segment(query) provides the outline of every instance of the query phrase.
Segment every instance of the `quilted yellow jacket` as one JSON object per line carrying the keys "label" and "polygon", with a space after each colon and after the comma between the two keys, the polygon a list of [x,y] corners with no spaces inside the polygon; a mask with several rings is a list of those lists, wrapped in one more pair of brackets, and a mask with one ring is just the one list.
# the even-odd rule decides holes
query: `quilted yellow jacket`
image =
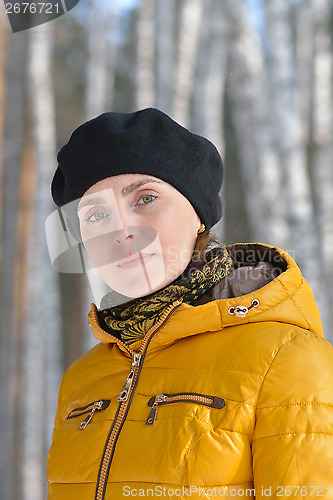
{"label": "quilted yellow jacket", "polygon": [[[333,347],[324,339],[319,312],[310,289],[293,259],[282,250],[258,244],[228,246],[235,265],[232,276],[208,298],[195,306],[174,302],[159,323],[149,330],[144,339],[128,347],[102,329],[98,322],[96,308],[93,304],[89,317],[93,333],[101,342],[68,368],[61,383],[52,444],[48,458],[49,500],[106,500],[139,497],[158,497],[170,499],[232,498],[333,498]],[[259,272],[268,262],[274,277],[268,279]]]}

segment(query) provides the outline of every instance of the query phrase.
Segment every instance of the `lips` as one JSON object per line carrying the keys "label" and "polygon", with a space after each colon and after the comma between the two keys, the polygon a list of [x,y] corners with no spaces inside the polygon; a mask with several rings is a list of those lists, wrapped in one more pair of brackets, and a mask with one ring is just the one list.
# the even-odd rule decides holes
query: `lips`
{"label": "lips", "polygon": [[150,261],[154,254],[151,254],[139,252],[129,256],[124,259],[119,260],[117,266],[123,269],[128,269],[140,266],[147,263],[149,261]]}

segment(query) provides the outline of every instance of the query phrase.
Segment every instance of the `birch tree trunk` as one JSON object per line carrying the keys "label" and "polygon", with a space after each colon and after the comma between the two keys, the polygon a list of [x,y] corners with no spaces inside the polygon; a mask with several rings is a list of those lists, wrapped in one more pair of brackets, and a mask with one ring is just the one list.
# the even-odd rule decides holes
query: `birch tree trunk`
{"label": "birch tree trunk", "polygon": [[[317,209],[317,219],[320,232],[320,238],[319,242],[323,259],[321,264],[324,269],[322,287],[325,287],[325,293],[332,304],[333,276],[333,95],[332,91],[333,71],[332,42],[330,34],[330,22],[332,10],[332,3],[328,0],[311,0],[314,21],[313,44],[314,48],[313,55],[313,148],[311,170],[315,194],[315,205]],[[327,334],[330,340],[333,341],[333,333],[331,328],[327,328]],[[331,312],[331,325],[333,325],[333,316]]]}
{"label": "birch tree trunk", "polygon": [[288,212],[291,231],[290,244],[295,257],[302,270],[305,277],[311,285],[323,318],[324,327],[329,331],[329,309],[326,292],[323,288],[323,275],[321,271],[321,264],[318,228],[315,223],[311,189],[306,166],[307,161],[300,119],[300,113],[295,95],[295,67],[291,49],[293,45],[289,13],[289,5],[287,0],[265,0],[266,20],[266,32],[272,108],[272,119],[275,126],[275,142],[279,155],[280,166],[284,181],[284,199]]}
{"label": "birch tree trunk", "polygon": [[245,4],[243,0],[226,0],[228,14],[230,47],[228,74],[229,81],[228,88],[228,95],[231,105],[231,112],[233,119],[242,174],[241,181],[245,199],[245,205],[251,225],[251,232],[256,241],[270,241],[279,235],[279,241],[284,243],[282,237],[286,238],[287,229],[281,216],[283,212],[280,196],[280,179],[276,159],[270,141],[270,132],[267,128],[266,119],[267,115],[265,91],[266,93],[263,57],[258,38],[249,22]]}
{"label": "birch tree trunk", "polygon": [[[208,73],[209,71],[213,33],[211,31],[211,24],[213,12],[213,4],[214,0],[203,0],[202,17],[199,28],[198,39],[198,45],[196,57],[195,72],[193,76],[193,107],[191,115],[190,125],[193,132],[201,135],[205,135],[209,114],[207,107],[207,99]],[[222,25],[220,32],[222,32]]]}
{"label": "birch tree trunk", "polygon": [[46,454],[50,444],[56,406],[56,397],[61,375],[60,360],[61,349],[59,315],[58,277],[51,267],[47,253],[44,229],[45,220],[51,210],[51,201],[49,192],[55,161],[55,122],[50,65],[52,50],[52,31],[41,26],[29,31],[28,83],[32,114],[33,134],[37,176],[36,195],[31,211],[32,217],[32,225],[27,247],[27,274],[25,292],[26,311],[24,365],[24,407],[22,423],[23,434],[22,469],[22,500],[41,500],[45,498],[46,491],[45,476]]}
{"label": "birch tree trunk", "polygon": [[155,61],[155,0],[141,0],[138,7],[137,32],[137,48],[136,71],[136,105],[137,109],[141,109],[155,105],[155,73],[154,69]]}
{"label": "birch tree trunk", "polygon": [[[6,110],[6,76],[7,50],[8,34],[7,27],[5,27],[5,15],[2,9],[0,12],[0,111],[1,109],[0,118],[0,208],[1,206],[0,215],[0,242],[2,242],[3,213],[4,177],[3,169],[4,159],[4,145],[5,141],[4,132],[4,125]],[[1,275],[2,264],[2,244],[0,244],[0,273]],[[0,284],[1,282],[1,276],[0,277]]]}
{"label": "birch tree trunk", "polygon": [[313,100],[312,96],[313,92],[313,32],[314,28],[313,17],[313,12],[309,1],[299,3],[295,8],[296,10],[295,19],[296,45],[295,49],[296,57],[295,65],[296,73],[296,97],[301,119],[301,133],[306,144],[311,140],[312,129],[311,131],[312,123],[311,122],[313,114]]}
{"label": "birch tree trunk", "polygon": [[228,46],[227,31],[226,12],[225,3],[214,0],[212,6],[209,24],[210,42],[207,55],[206,55],[208,63],[206,78],[206,83],[203,95],[204,108],[203,111],[204,133],[216,146],[219,151],[223,154],[224,146],[224,132],[223,127],[224,105],[224,98],[226,79]]}
{"label": "birch tree trunk", "polygon": [[[225,149],[223,124],[224,118],[224,99],[226,79],[228,46],[228,33],[226,19],[227,11],[226,13],[225,2],[221,2],[217,0],[205,0],[203,8],[203,15],[198,52],[198,60],[193,95],[193,107],[191,127],[193,131],[206,137],[213,142],[219,151],[222,157]],[[219,241],[223,241],[224,237],[224,217],[214,228],[213,231]]]}
{"label": "birch tree trunk", "polygon": [[189,127],[190,123],[190,111],[191,99],[193,88],[198,49],[200,28],[203,12],[204,0],[183,0],[181,7],[177,62],[176,64],[175,87],[174,95],[172,105],[172,117],[183,126]]}
{"label": "birch tree trunk", "polygon": [[[0,9],[0,111],[1,109],[0,118],[0,207],[2,206],[3,196],[3,168],[4,146],[4,120],[6,109],[5,103],[6,91],[6,81],[5,77],[6,73],[7,46],[8,32],[5,26],[4,12]],[[2,220],[2,212],[1,210],[0,219],[0,240],[1,242]],[[1,269],[2,257],[2,250],[0,244],[0,267]]]}
{"label": "birch tree trunk", "polygon": [[[18,433],[17,416],[20,408],[21,388],[20,364],[21,344],[20,332],[18,326],[18,319],[21,313],[20,306],[16,299],[14,286],[17,263],[17,249],[18,237],[17,230],[22,142],[23,131],[22,122],[23,98],[23,72],[25,56],[23,38],[20,34],[9,43],[6,53],[3,45],[3,55],[7,57],[6,71],[3,75],[3,82],[6,89],[6,109],[2,108],[4,123],[4,135],[6,139],[2,150],[4,165],[2,180],[2,196],[1,200],[2,228],[1,240],[2,258],[0,289],[1,296],[0,305],[1,318],[0,331],[0,354],[1,358],[0,369],[0,441],[1,445],[0,462],[0,473],[1,495],[7,499],[19,500],[19,481],[17,481],[17,466],[20,456],[20,437]],[[0,35],[3,43],[7,35],[4,27]]]}
{"label": "birch tree trunk", "polygon": [[176,50],[176,25],[175,21],[176,9],[175,0],[157,0],[156,9],[156,85],[156,106],[167,113],[170,113],[174,78],[175,54]]}
{"label": "birch tree trunk", "polygon": [[112,109],[114,92],[116,55],[116,42],[117,16],[115,7],[110,7],[107,2],[99,0],[91,0],[90,5],[87,29],[88,58],[86,68],[86,80],[87,82],[85,96],[85,120],[88,120],[104,112]]}

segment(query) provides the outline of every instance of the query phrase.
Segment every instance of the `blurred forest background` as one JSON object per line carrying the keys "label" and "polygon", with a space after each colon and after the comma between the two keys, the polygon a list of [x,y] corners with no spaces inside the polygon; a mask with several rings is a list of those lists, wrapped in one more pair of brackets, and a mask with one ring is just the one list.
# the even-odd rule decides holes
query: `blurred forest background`
{"label": "blurred forest background", "polygon": [[225,165],[225,180],[223,192],[224,219],[214,230],[222,243],[258,241],[284,248],[295,258],[312,287],[322,315],[327,339],[332,342],[333,226],[333,109],[332,0],[116,0],[82,0],[70,13],[39,27],[12,35],[2,3],[0,9],[0,260],[1,264],[0,287],[1,298],[0,500],[41,500],[46,497],[45,470],[46,454],[50,444],[59,382],[64,369],[95,343],[86,325],[91,297],[85,276],[58,274],[52,269],[47,251],[44,230],[45,219],[55,208],[50,196],[50,182],[56,167],[56,153],[79,124],[105,111],[130,111],[151,106],[159,107],[185,126],[213,141],[221,152]]}

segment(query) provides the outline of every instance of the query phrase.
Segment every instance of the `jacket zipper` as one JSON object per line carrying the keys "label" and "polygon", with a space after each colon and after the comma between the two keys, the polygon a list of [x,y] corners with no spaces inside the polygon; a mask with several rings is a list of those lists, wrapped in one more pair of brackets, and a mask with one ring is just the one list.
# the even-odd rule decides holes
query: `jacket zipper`
{"label": "jacket zipper", "polygon": [[76,408],[71,411],[67,417],[67,419],[71,419],[89,413],[77,428],[80,430],[84,430],[89,423],[92,419],[96,411],[98,412],[103,411],[108,408],[110,404],[110,400],[99,400],[88,405],[80,408]]}
{"label": "jacket zipper", "polygon": [[152,407],[150,411],[145,425],[154,425],[156,420],[157,410],[158,405],[162,405],[167,404],[181,402],[191,402],[211,407],[220,409],[224,407],[225,403],[224,399],[214,396],[205,395],[196,393],[181,393],[177,394],[160,394],[154,397],[149,400],[148,405]]}
{"label": "jacket zipper", "polygon": [[[131,370],[117,398],[120,403],[117,413],[106,442],[97,480],[95,500],[104,500],[107,483],[108,472],[110,468],[111,463],[115,446],[118,436],[127,414],[135,387],[149,343],[156,332],[165,322],[171,314],[183,303],[177,300],[167,308],[159,320],[147,333],[142,342],[138,353],[131,350],[126,346],[126,350],[131,353],[132,359]],[[113,337],[118,341],[120,340]]]}
{"label": "jacket zipper", "polygon": [[127,401],[130,389],[132,385],[135,371],[138,366],[139,366],[142,355],[136,352],[132,352],[132,361],[131,370],[118,396],[117,401],[120,402]]}

